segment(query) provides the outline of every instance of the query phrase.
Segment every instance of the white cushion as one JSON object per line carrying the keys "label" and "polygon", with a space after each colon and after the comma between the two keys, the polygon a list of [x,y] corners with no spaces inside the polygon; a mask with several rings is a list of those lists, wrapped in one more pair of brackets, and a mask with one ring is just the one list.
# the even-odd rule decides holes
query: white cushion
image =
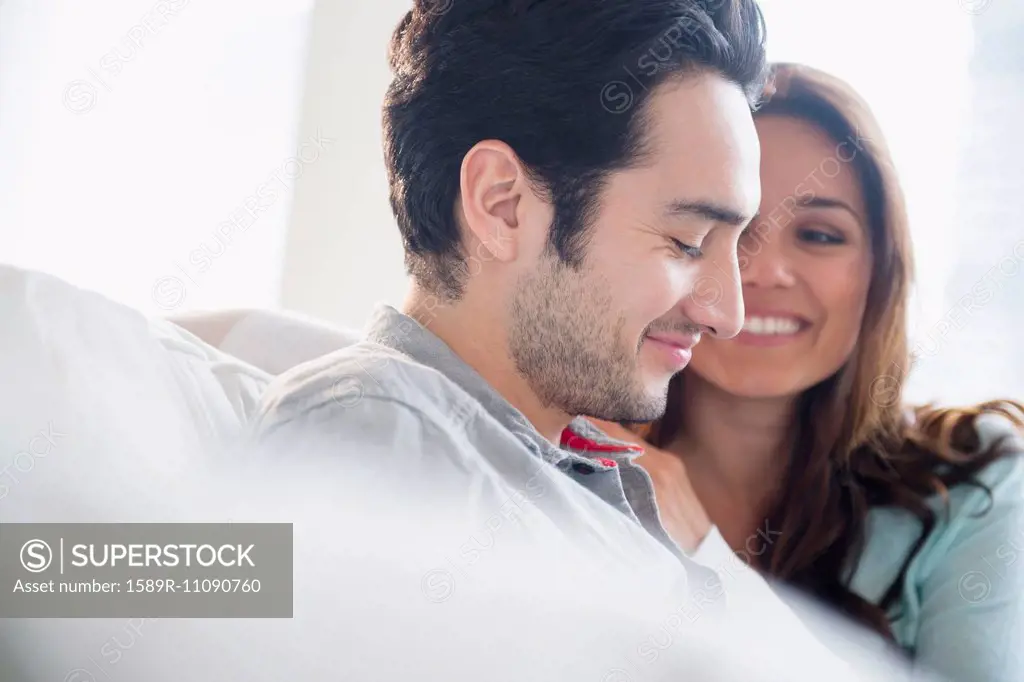
{"label": "white cushion", "polygon": [[48,275],[0,265],[0,443],[0,516],[6,521],[86,521],[82,514],[107,521],[103,509],[123,516],[131,498],[148,499],[165,475],[183,471],[190,456],[200,456],[235,438],[246,424],[271,378],[267,373],[222,352],[167,321],[146,318],[141,313]]}
{"label": "white cushion", "polygon": [[362,332],[333,326],[324,322],[295,314],[276,311],[257,310],[246,313],[230,329],[218,347],[224,351],[272,374],[279,374],[297,365],[355,343],[362,337]]}

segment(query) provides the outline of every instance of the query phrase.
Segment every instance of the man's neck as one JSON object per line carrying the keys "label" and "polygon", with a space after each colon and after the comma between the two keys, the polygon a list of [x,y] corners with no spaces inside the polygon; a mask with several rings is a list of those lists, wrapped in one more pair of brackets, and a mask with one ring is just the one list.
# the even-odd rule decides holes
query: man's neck
{"label": "man's neck", "polygon": [[545,438],[555,444],[559,444],[562,432],[573,416],[543,404],[516,368],[508,349],[506,321],[503,316],[504,309],[495,309],[494,301],[476,303],[468,293],[456,303],[441,303],[437,296],[414,286],[407,296],[401,311],[414,319],[449,346],[455,354],[471,367],[501,396],[524,415],[533,427]]}

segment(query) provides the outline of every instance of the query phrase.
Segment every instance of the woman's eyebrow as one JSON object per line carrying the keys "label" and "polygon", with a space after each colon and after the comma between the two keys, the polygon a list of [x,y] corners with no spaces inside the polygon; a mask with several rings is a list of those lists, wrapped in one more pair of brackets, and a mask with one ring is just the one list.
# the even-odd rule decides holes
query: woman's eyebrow
{"label": "woman's eyebrow", "polygon": [[861,220],[860,215],[847,203],[837,198],[827,197],[812,196],[810,197],[803,197],[797,200],[796,205],[800,207],[815,208],[837,208],[845,210],[859,220]]}

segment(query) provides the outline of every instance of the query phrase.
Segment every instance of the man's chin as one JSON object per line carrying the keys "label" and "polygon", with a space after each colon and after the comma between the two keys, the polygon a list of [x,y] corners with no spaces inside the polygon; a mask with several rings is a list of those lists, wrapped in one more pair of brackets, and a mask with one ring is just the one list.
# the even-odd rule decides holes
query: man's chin
{"label": "man's chin", "polygon": [[599,405],[595,404],[589,405],[587,409],[576,413],[594,420],[612,423],[629,424],[646,424],[660,419],[664,414],[667,402],[665,394],[659,393],[651,394],[645,391],[641,394],[633,393],[633,399],[627,404],[620,401],[616,403],[606,402]]}
{"label": "man's chin", "polygon": [[667,405],[669,388],[672,379],[676,373],[665,374],[656,378],[648,379],[644,385],[644,405],[642,406],[645,412],[655,410],[659,411],[658,418],[663,413]]}
{"label": "man's chin", "polygon": [[620,412],[615,419],[606,420],[630,424],[646,424],[658,420],[664,415],[667,405],[667,383],[664,391],[654,393],[646,392],[644,401],[635,405],[631,410]]}

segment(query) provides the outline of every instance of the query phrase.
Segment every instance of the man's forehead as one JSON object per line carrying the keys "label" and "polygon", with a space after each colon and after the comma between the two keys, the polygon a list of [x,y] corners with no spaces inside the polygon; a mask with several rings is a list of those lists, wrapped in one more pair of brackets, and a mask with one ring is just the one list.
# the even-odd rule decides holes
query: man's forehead
{"label": "man's forehead", "polygon": [[696,74],[681,80],[675,79],[662,84],[652,92],[646,108],[645,126],[652,141],[662,138],[661,142],[669,142],[673,139],[694,139],[708,137],[713,138],[731,135],[737,125],[745,129],[753,127],[753,118],[747,98],[739,86],[716,74]]}
{"label": "man's forehead", "polygon": [[719,82],[687,83],[668,88],[653,95],[646,122],[646,181],[653,183],[649,188],[667,202],[713,204],[749,218],[756,210],[760,199],[760,148],[751,113],[740,89],[719,78]]}

